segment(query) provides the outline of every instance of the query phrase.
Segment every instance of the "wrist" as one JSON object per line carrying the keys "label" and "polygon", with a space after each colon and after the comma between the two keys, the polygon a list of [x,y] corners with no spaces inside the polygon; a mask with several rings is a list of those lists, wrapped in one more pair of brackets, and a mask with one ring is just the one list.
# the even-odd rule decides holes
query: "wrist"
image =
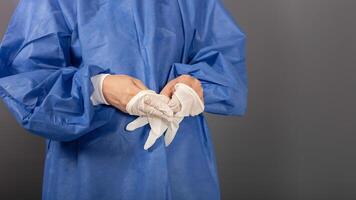
{"label": "wrist", "polygon": [[105,78],[111,74],[99,74],[92,77],[91,76],[91,81],[93,85],[94,90],[90,98],[93,104],[93,105],[97,105],[101,104],[110,105],[106,99],[103,93],[104,82]]}
{"label": "wrist", "polygon": [[111,88],[108,85],[109,80],[112,75],[111,74],[107,74],[102,78],[101,87],[101,91],[103,99],[103,101],[105,101],[107,105],[110,105],[109,101],[110,97],[109,93],[108,88]]}

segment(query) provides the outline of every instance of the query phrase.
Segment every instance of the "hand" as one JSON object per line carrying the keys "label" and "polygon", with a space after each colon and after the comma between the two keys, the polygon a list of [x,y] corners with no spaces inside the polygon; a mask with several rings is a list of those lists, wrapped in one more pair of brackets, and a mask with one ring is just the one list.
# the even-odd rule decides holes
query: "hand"
{"label": "hand", "polygon": [[[167,129],[166,124],[168,124],[168,122],[166,119],[148,114],[148,115],[138,117],[133,121],[129,123],[126,127],[127,132],[128,131],[133,131],[147,124],[149,124],[149,125],[151,129],[149,132],[149,134],[144,146],[145,151],[146,150],[153,146],[157,139],[162,136],[166,129]],[[160,95],[163,101],[165,101],[165,102],[168,107],[168,102],[170,99],[164,95]],[[171,116],[171,121],[173,120],[173,116]]]}
{"label": "hand", "polygon": [[174,86],[175,90],[172,96],[172,100],[163,95],[161,95],[162,100],[166,102],[175,113],[171,121],[169,121],[149,115],[140,117],[130,123],[126,126],[126,130],[131,131],[146,125],[149,124],[152,130],[149,132],[149,136],[144,146],[145,151],[152,146],[158,138],[162,136],[166,131],[165,138],[164,136],[166,146],[168,146],[174,139],[179,128],[179,124],[180,124],[184,117],[191,116],[196,116],[204,111],[204,104],[194,90],[185,84],[179,83]]}
{"label": "hand", "polygon": [[174,117],[172,121],[167,124],[168,129],[165,135],[165,143],[167,147],[172,142],[175,137],[178,130],[180,124],[185,117],[198,115],[204,111],[205,106],[203,102],[197,94],[192,88],[187,85],[183,83],[179,83],[174,86],[175,90],[171,99],[168,104],[174,112]]}
{"label": "hand", "polygon": [[143,90],[147,90],[147,87],[139,80],[129,76],[125,75],[109,75],[104,79],[102,89],[104,97],[109,104],[117,108],[123,112],[127,113],[126,108],[127,103],[138,93]]}
{"label": "hand", "polygon": [[126,110],[130,115],[141,116],[149,116],[156,117],[167,120],[167,121],[171,121],[173,116],[173,112],[167,103],[170,99],[164,95],[156,94],[156,92],[152,90],[142,90],[137,94],[128,102],[126,106]]}
{"label": "hand", "polygon": [[[127,106],[127,110],[130,114],[133,113],[140,113],[134,111],[142,105],[143,100],[147,97],[156,102],[158,107],[154,109],[155,112],[147,112],[139,117],[135,120],[127,125],[126,130],[130,131],[134,131],[134,130],[147,124],[149,124],[151,128],[149,135],[145,143],[144,148],[146,150],[152,146],[156,141],[164,132],[168,128],[164,128],[165,124],[163,121],[167,122],[173,120],[173,112],[168,105],[168,103],[170,100],[167,96],[158,94],[157,95],[154,91],[147,90],[140,92],[134,97],[130,101]],[[166,115],[158,114],[154,114],[158,111],[159,112],[166,113]]]}
{"label": "hand", "polygon": [[173,94],[175,89],[175,85],[178,83],[183,83],[187,85],[195,91],[203,102],[204,102],[203,89],[200,81],[197,79],[189,75],[182,75],[174,79],[167,83],[167,85],[162,89],[163,90],[159,93],[167,96],[170,98],[171,98]]}

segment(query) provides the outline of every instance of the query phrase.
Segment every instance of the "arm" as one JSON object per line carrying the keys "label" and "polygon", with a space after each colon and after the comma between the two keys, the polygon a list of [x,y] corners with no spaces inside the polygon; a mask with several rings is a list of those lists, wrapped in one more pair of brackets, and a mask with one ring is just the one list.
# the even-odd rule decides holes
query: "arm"
{"label": "arm", "polygon": [[105,125],[116,110],[108,106],[94,106],[90,100],[90,96],[94,90],[90,78],[101,73],[110,73],[107,69],[82,63],[78,65],[72,64],[71,50],[72,28],[67,22],[68,18],[64,16],[56,1],[40,0],[23,0],[19,5],[12,19],[7,32],[0,47],[0,96],[17,120],[24,128],[33,133],[47,138],[62,141],[68,141],[73,140],[95,129]]}
{"label": "arm", "polygon": [[174,79],[181,75],[186,74],[190,75],[200,80],[204,92],[205,112],[227,115],[236,115],[241,116],[245,113],[247,101],[247,74],[245,64],[245,36],[237,26],[232,18],[227,12],[219,0],[207,0],[203,7],[196,5],[199,1],[189,1],[190,5],[183,9],[187,10],[187,15],[183,16],[183,21],[185,21],[185,30],[187,42],[185,52],[186,62],[173,64],[170,74],[170,79]]}

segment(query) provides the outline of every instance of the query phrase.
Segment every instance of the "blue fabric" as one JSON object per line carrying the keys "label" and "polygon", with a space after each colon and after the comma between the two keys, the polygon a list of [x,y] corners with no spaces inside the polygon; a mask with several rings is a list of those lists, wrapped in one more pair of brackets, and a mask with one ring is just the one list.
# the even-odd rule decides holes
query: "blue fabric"
{"label": "blue fabric", "polygon": [[112,107],[104,105],[92,106],[90,99],[93,88],[89,77],[102,73],[125,74],[142,80],[149,88],[158,92],[164,87],[166,83],[182,74],[189,74],[202,81],[207,112],[226,115],[243,115],[246,109],[247,81],[244,50],[245,36],[218,0],[49,0],[22,0],[15,11],[0,48],[0,96],[18,122],[31,133],[47,138],[47,148],[43,187],[43,199],[50,200],[135,200],[140,199],[207,200],[220,198],[219,184],[214,153],[209,131],[203,114],[184,119],[173,143],[167,149],[161,137],[150,151],[143,150],[144,143],[148,135],[149,127],[145,126],[132,133],[125,132],[125,126],[135,118]]}

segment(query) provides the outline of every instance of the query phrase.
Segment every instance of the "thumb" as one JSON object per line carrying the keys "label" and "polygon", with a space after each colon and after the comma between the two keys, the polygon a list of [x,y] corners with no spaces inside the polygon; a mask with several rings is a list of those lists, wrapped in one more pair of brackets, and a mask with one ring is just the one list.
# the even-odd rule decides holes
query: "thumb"
{"label": "thumb", "polygon": [[146,125],[147,123],[148,125],[148,122],[147,117],[138,117],[138,118],[131,122],[126,126],[126,130],[128,131],[132,131],[136,130],[136,129]]}

